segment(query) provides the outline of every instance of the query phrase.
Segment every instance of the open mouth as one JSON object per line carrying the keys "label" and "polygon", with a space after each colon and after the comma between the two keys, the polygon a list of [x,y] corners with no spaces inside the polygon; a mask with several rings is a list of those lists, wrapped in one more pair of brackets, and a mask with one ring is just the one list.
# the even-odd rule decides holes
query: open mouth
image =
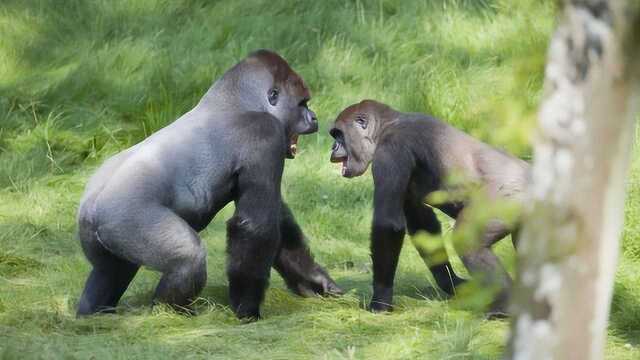
{"label": "open mouth", "polygon": [[289,139],[289,145],[287,151],[287,156],[290,160],[291,159],[295,158],[297,152],[297,148],[298,134],[292,134]]}
{"label": "open mouth", "polygon": [[347,174],[347,168],[348,156],[344,156],[346,157],[333,157],[331,158],[331,162],[336,163],[341,163],[341,175],[344,176]]}

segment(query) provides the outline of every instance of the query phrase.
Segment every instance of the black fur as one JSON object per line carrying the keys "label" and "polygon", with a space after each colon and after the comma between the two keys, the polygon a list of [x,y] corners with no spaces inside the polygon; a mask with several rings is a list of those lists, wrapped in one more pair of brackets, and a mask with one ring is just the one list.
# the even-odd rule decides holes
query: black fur
{"label": "black fur", "polygon": [[[426,205],[426,197],[436,190],[449,190],[445,180],[454,171],[461,171],[472,180],[481,184],[491,196],[518,198],[525,184],[529,166],[522,161],[476,140],[433,117],[420,114],[398,112],[383,104],[370,100],[365,100],[346,109],[339,115],[330,133],[335,139],[331,161],[343,163],[343,176],[350,177],[362,175],[371,162],[374,185],[374,211],[371,235],[371,250],[373,266],[373,293],[371,309],[375,311],[391,309],[395,273],[406,228],[411,236],[421,230],[434,234],[441,234],[440,225],[431,206],[456,219],[456,229],[463,223],[466,201],[460,201]],[[462,260],[472,275],[482,278],[489,284],[497,284],[502,289],[491,309],[496,312],[506,312],[506,295],[511,280],[489,247],[513,230],[500,221],[491,221],[486,227],[475,248],[462,250]],[[464,282],[453,270],[449,261],[429,266],[439,287],[449,294],[453,294],[455,287]],[[425,260],[429,254],[421,254]]]}
{"label": "black fur", "polygon": [[[432,210],[422,203],[429,192],[439,189],[444,178],[440,156],[434,147],[430,146],[440,134],[440,123],[431,118],[414,114],[399,116],[397,123],[385,130],[384,135],[380,137],[372,163],[372,171],[374,182],[374,212],[371,236],[371,249],[373,265],[373,296],[370,308],[374,311],[391,310],[394,277],[406,227],[412,236],[421,229],[435,235],[440,233],[440,224]],[[463,282],[455,273],[448,261],[429,267],[439,287],[449,294],[453,294],[455,286]]]}

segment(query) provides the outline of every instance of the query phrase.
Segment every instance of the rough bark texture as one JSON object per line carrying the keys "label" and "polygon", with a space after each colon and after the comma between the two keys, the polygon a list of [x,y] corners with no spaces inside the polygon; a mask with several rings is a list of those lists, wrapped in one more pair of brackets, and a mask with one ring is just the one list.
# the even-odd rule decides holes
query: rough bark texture
{"label": "rough bark texture", "polygon": [[535,146],[530,205],[526,210],[524,231],[519,250],[518,280],[514,290],[512,308],[514,313],[507,357],[511,359],[598,359],[602,357],[623,219],[624,193],[638,97],[639,63],[638,59],[638,8],[620,0],[566,0],[561,4],[559,24],[550,44],[545,83],[545,93],[539,114],[539,136]]}

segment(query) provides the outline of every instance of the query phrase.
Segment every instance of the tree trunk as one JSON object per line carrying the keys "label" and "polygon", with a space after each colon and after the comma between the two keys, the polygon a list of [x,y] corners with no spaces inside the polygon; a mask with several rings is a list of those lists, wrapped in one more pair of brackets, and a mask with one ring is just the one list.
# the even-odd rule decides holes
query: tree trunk
{"label": "tree trunk", "polygon": [[640,72],[640,19],[638,2],[617,0],[566,0],[561,2],[559,24],[551,40],[545,76],[545,92],[539,114],[539,135],[535,145],[530,201],[524,213],[525,222],[519,248],[518,277],[513,294],[512,309],[514,314],[507,354],[508,359],[602,359],[623,219],[625,184],[634,132],[634,121],[638,103]]}

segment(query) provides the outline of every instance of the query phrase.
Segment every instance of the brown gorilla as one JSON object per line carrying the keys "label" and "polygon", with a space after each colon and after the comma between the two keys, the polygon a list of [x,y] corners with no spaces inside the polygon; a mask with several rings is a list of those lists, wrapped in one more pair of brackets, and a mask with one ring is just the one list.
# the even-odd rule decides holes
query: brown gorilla
{"label": "brown gorilla", "polygon": [[81,245],[93,267],[79,302],[78,314],[83,315],[113,310],[139,268],[144,265],[163,274],[155,292],[154,301],[168,303],[180,307],[186,306],[200,293],[206,282],[206,250],[198,234],[228,202],[234,201],[236,209],[228,224],[228,276],[231,307],[239,318],[257,318],[272,266],[283,276],[288,286],[298,294],[321,294],[341,291],[324,269],[314,261],[301,230],[281,196],[281,179],[285,157],[294,158],[298,134],[317,132],[317,116],[306,106],[311,97],[303,81],[280,56],[271,51],[261,50],[251,54],[225,73],[208,91],[194,109],[138,144],[108,159],[90,179],[81,203],[78,216]]}
{"label": "brown gorilla", "polygon": [[[431,206],[437,208],[456,220],[455,228],[459,228],[463,221],[468,200],[425,204],[428,194],[440,190],[452,190],[445,180],[452,175],[462,175],[466,179],[479,185],[489,199],[505,198],[521,201],[529,171],[529,164],[477,140],[439,120],[422,114],[402,113],[376,101],[366,100],[347,108],[339,115],[330,133],[335,140],[330,161],[342,163],[342,176],[353,177],[363,174],[371,162],[374,185],[374,212],[371,239],[373,270],[373,295],[370,307],[373,311],[391,310],[394,277],[406,227],[410,235],[422,230],[438,235],[442,229]],[[514,230],[497,218],[487,224],[475,247],[465,250],[461,257],[470,274],[498,287],[500,290],[490,310],[494,314],[505,313],[511,279],[491,250],[491,246]],[[448,261],[430,267],[438,286],[451,295],[455,287],[464,281],[455,274]]]}

